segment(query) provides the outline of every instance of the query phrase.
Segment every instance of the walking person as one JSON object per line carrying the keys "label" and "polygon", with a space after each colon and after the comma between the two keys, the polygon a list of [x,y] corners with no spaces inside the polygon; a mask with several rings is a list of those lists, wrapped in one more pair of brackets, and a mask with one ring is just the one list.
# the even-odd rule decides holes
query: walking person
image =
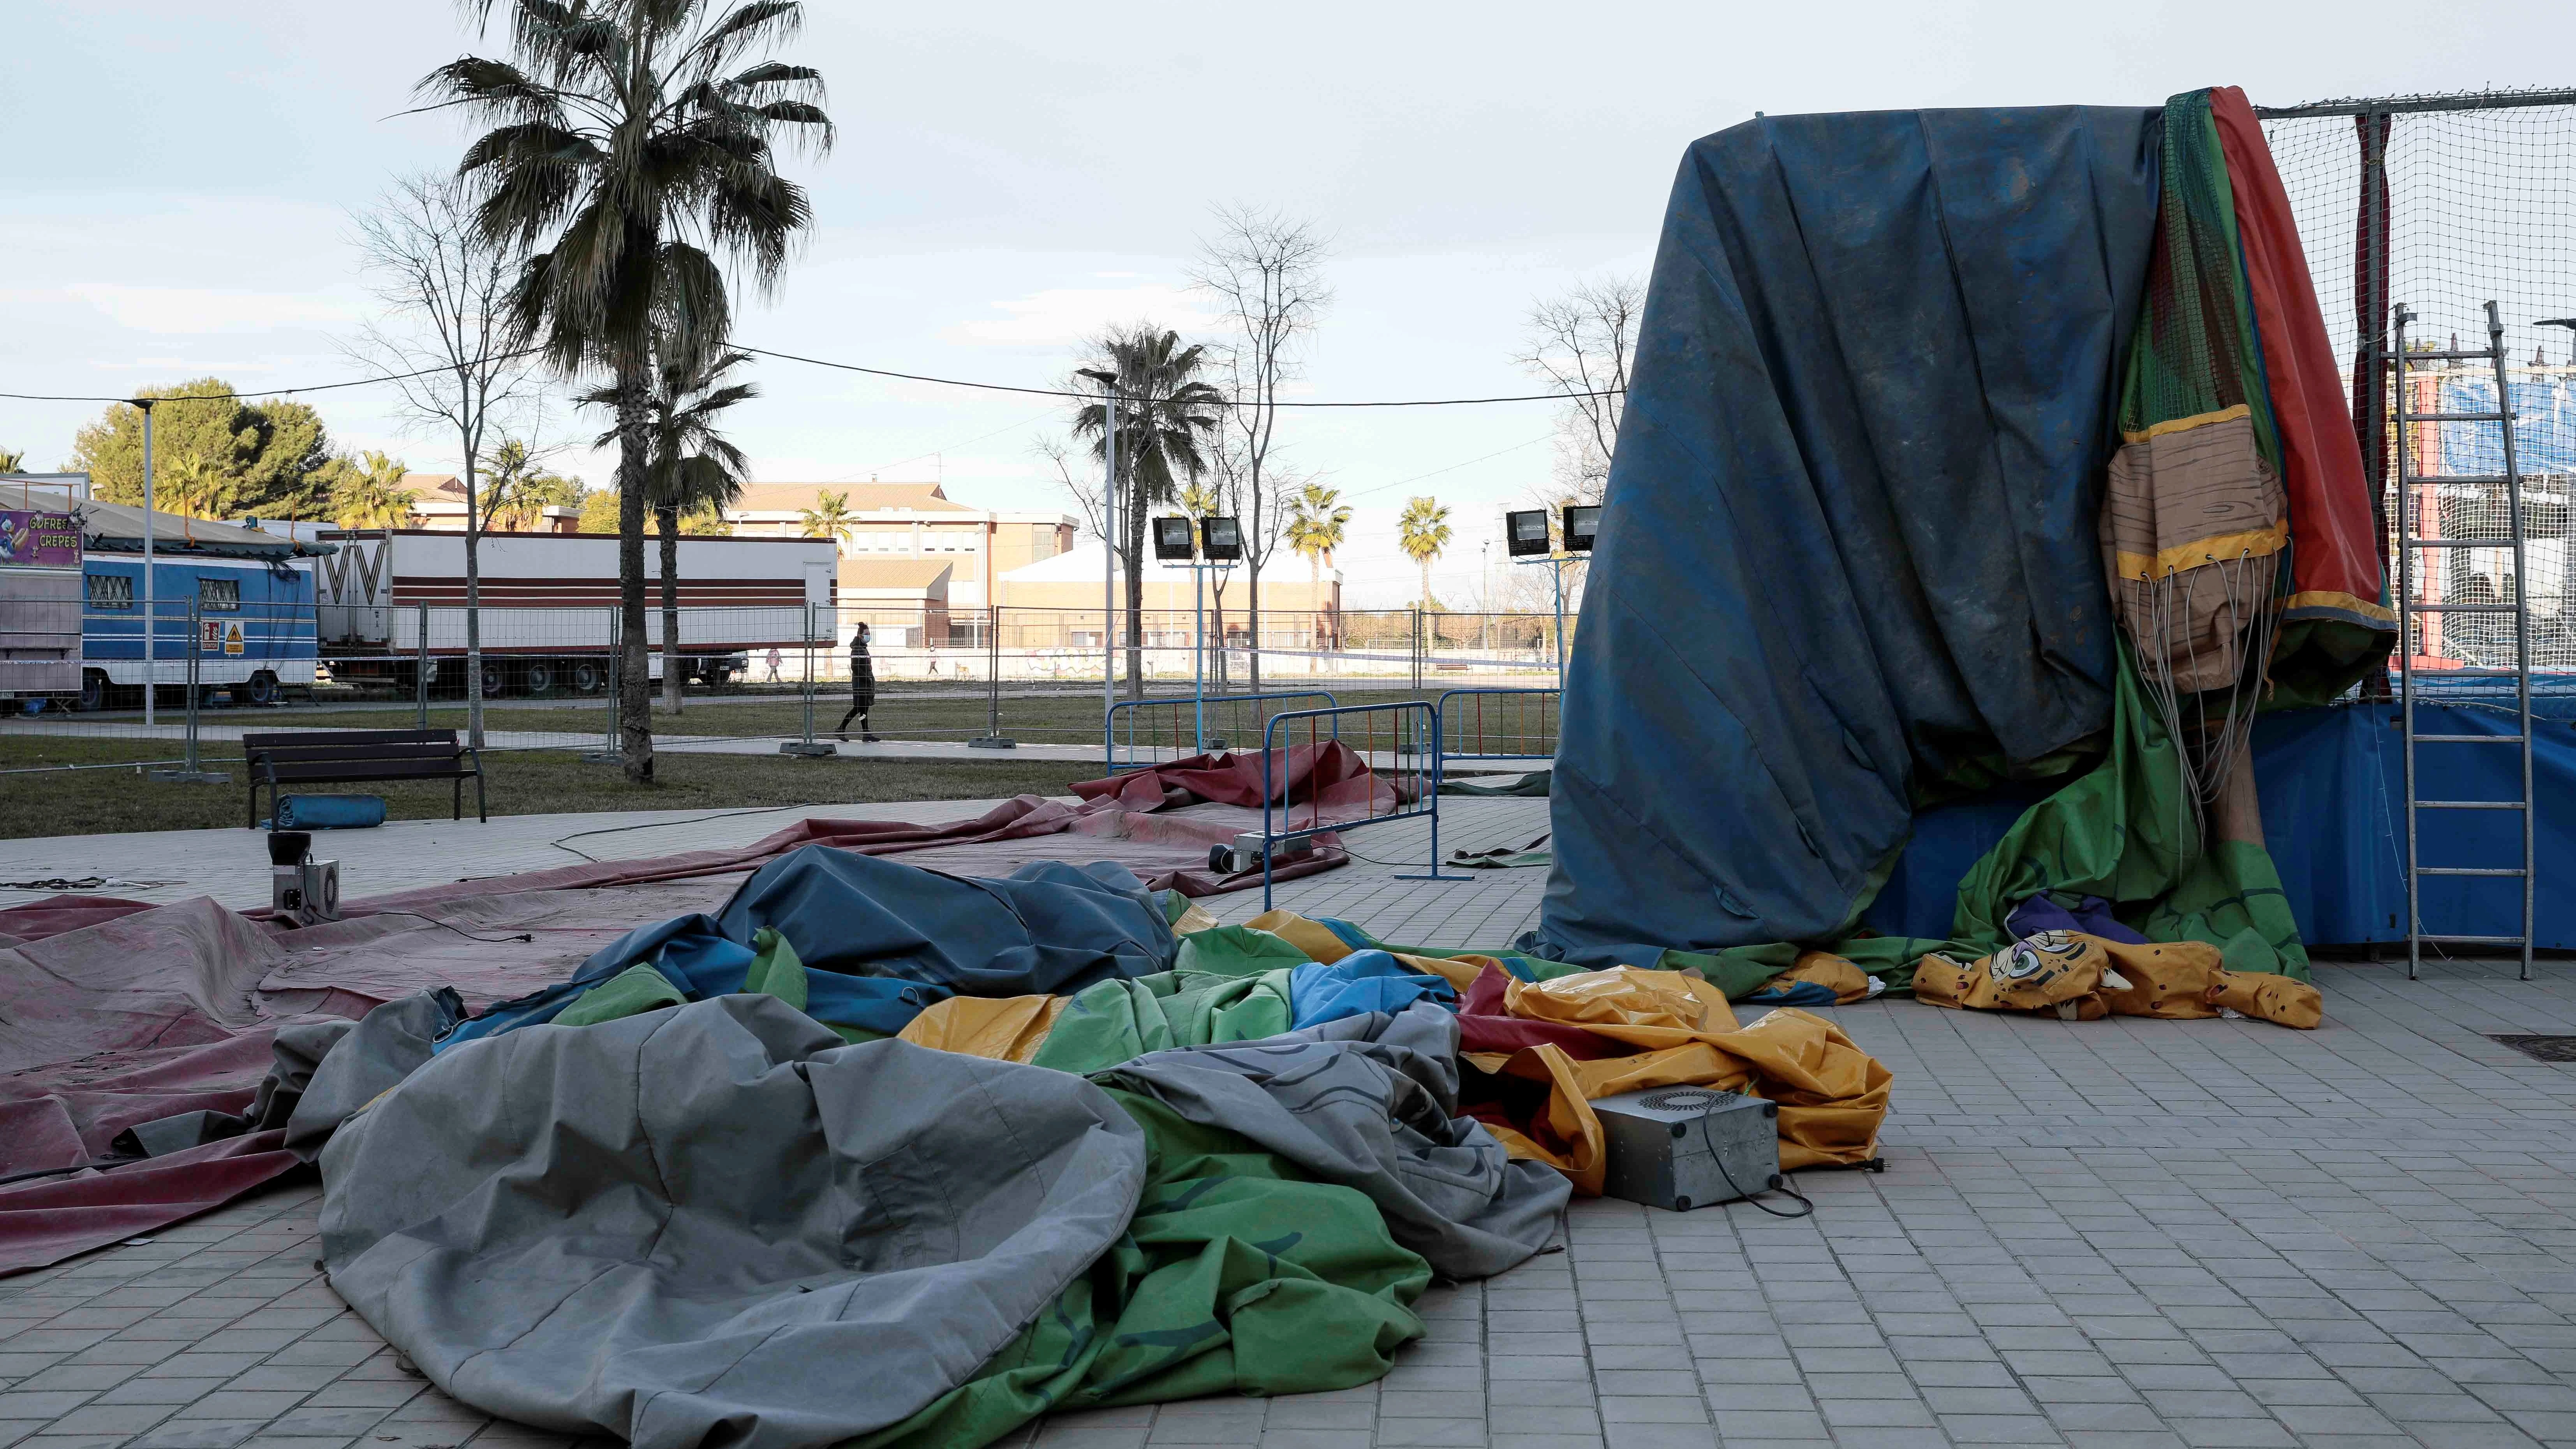
{"label": "walking person", "polygon": [[846,742],[851,719],[859,720],[862,742],[875,743],[879,737],[869,731],[869,716],[875,696],[875,683],[869,647],[870,629],[866,622],[857,625],[849,645],[849,668],[852,702],[835,732],[837,738]]}
{"label": "walking person", "polygon": [[780,669],[783,662],[781,651],[774,646],[767,651],[766,660],[768,674],[766,681],[772,684],[781,683]]}

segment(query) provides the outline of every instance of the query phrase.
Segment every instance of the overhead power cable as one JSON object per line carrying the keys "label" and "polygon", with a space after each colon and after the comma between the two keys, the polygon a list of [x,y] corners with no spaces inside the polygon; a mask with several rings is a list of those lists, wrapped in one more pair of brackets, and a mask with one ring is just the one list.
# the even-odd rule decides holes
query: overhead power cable
{"label": "overhead power cable", "polygon": [[[143,398],[121,395],[47,395],[0,392],[0,398],[35,401],[130,403],[146,401],[154,403],[189,401],[232,401],[249,398],[275,397],[380,384],[457,370],[459,364],[447,364],[405,373],[379,375],[328,383],[287,388],[218,394],[190,394]],[[545,349],[533,347],[470,360],[461,365],[469,367],[531,355]]]}
{"label": "overhead power cable", "polygon": [[[217,394],[181,394],[145,399],[116,395],[61,395],[0,392],[0,398],[29,401],[130,403],[135,402],[223,401],[292,395],[382,384],[457,370],[455,363],[398,374],[385,374],[312,385]],[[737,345],[737,350],[765,357],[879,377],[955,387],[1089,401],[1098,399],[1100,393],[1002,384],[900,372]],[[1353,401],[1274,401],[1270,405],[1282,408],[1391,408],[1436,407],[1561,401],[1622,395],[1622,389],[1476,397]],[[470,360],[465,367],[526,356],[544,349],[532,348]],[[1241,399],[1227,398],[1228,405],[1240,405]]]}
{"label": "overhead power cable", "polygon": [[[765,350],[736,344],[738,350],[766,357],[882,377],[965,388],[1094,401],[1102,395],[1097,392],[1018,386],[912,374]],[[1562,400],[1619,395],[1624,389],[1464,398],[1369,401],[1277,401],[1271,405],[1283,408],[1388,408],[1452,406]]]}

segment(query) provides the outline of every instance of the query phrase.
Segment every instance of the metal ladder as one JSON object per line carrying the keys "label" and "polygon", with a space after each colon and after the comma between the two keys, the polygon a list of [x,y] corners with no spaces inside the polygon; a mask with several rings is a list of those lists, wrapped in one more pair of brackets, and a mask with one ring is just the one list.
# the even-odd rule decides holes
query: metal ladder
{"label": "metal ladder", "polygon": [[[2401,707],[2406,825],[2408,978],[2418,979],[2423,945],[2517,946],[2523,981],[2531,978],[2534,929],[2534,837],[2530,627],[2524,520],[2501,324],[2496,302],[2487,302],[2488,347],[2475,350],[2409,350],[2406,330],[2416,315],[2404,304],[2395,308],[2396,438],[2400,502],[2398,511]],[[2481,667],[2440,671],[2442,677],[2510,678],[2516,682],[2518,733],[2507,735],[2419,733],[2416,726],[2416,620],[2427,615],[2504,615],[2512,620],[2514,668]],[[2521,880],[2521,930],[2516,936],[2426,933],[2421,916],[2421,884],[2426,877],[2501,877]],[[2522,855],[2520,868],[2425,865],[2418,844],[2418,811],[2519,811]],[[2419,799],[2417,745],[2518,745],[2520,794],[2516,800]],[[2415,573],[2418,550],[2510,547],[2514,565],[2510,602],[2421,602],[2416,597]],[[2418,475],[2409,424],[2494,423],[2500,432],[2502,473],[2494,475]],[[2505,492],[2508,539],[2424,537],[2421,485],[2499,487]],[[2413,372],[2423,365],[2484,359],[2492,367],[2497,401],[2493,412],[2414,412]]]}

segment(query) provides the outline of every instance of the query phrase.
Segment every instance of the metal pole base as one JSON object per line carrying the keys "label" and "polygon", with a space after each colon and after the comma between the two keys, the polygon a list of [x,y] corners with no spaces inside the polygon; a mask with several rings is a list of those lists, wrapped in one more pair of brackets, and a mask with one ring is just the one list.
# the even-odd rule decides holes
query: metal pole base
{"label": "metal pole base", "polygon": [[988,749],[1016,749],[1017,743],[1014,739],[998,735],[970,739],[967,743],[969,748]]}
{"label": "metal pole base", "polygon": [[625,761],[621,750],[583,752],[580,757],[581,763],[592,764],[622,765]]}
{"label": "metal pole base", "polygon": [[780,744],[779,751],[782,755],[810,758],[837,757],[837,747],[833,743],[821,741],[787,741]]}
{"label": "metal pole base", "polygon": [[1474,877],[1464,874],[1440,874],[1436,867],[1429,873],[1400,873],[1390,878],[1399,880],[1455,882],[1466,881]]}
{"label": "metal pole base", "polygon": [[228,773],[197,771],[181,769],[155,769],[147,772],[147,777],[155,782],[181,784],[228,784],[231,778]]}

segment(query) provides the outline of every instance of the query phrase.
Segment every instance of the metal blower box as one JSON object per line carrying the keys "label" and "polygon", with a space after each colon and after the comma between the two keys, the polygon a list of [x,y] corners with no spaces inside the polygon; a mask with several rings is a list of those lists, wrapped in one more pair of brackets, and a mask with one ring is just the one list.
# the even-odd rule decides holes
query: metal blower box
{"label": "metal blower box", "polygon": [[1676,1086],[1627,1093],[1596,1100],[1591,1104],[1605,1133],[1607,1151],[1604,1195],[1674,1211],[1726,1202],[1779,1186],[1777,1105],[1761,1098],[1700,1087]]}

